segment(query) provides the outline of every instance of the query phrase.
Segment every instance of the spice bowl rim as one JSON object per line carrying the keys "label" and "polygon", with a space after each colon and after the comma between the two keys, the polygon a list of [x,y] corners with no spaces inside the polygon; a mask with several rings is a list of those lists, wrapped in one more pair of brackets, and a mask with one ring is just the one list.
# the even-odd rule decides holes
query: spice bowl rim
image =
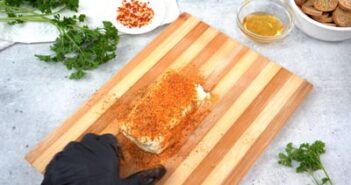
{"label": "spice bowl rim", "polygon": [[[293,10],[288,6],[284,3],[278,0],[247,0],[242,3],[238,9],[236,18],[237,24],[241,31],[246,35],[253,38],[257,39],[262,42],[270,42],[283,39],[284,38],[293,30],[294,26],[294,19]],[[288,19],[288,24],[284,25],[284,30],[282,34],[277,36],[264,36],[256,34],[244,28],[244,26],[240,18],[240,14],[245,8],[248,5],[253,2],[266,2],[272,4],[276,4],[281,7],[284,11],[285,15],[286,13],[289,20]],[[270,12],[264,12],[267,13],[272,13]]]}

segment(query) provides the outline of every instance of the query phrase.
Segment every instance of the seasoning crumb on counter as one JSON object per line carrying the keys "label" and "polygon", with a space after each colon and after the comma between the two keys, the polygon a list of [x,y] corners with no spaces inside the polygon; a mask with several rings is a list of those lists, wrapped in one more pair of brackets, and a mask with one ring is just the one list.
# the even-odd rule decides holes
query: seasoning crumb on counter
{"label": "seasoning crumb on counter", "polygon": [[137,0],[123,0],[122,4],[119,8],[118,6],[117,14],[118,12],[117,19],[122,25],[123,25],[129,28],[139,28],[149,24],[152,20],[154,16],[154,12],[152,8],[149,6],[149,2],[141,2]]}

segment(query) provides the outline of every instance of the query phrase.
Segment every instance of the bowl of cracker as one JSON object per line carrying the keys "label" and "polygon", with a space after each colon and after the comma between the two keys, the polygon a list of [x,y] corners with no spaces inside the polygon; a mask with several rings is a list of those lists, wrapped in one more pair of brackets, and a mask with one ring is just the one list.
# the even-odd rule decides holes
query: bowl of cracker
{"label": "bowl of cracker", "polygon": [[346,40],[351,39],[351,0],[289,0],[289,3],[295,15],[295,25],[301,30],[308,35],[315,38],[326,41],[342,41]]}

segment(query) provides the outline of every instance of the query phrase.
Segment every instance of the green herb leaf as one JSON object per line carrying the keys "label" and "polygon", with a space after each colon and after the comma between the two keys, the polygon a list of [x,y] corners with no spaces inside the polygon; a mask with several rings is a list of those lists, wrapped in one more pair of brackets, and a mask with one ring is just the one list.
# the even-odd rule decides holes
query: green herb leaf
{"label": "green herb leaf", "polygon": [[79,6],[79,0],[4,0],[5,4],[11,6],[17,7],[22,6],[27,6],[29,5],[43,12],[44,13],[51,13],[53,9],[58,8],[56,7],[64,6],[70,10],[74,11],[78,11],[77,10]]}
{"label": "green herb leaf", "polygon": [[291,157],[290,157],[287,155],[283,153],[279,153],[279,157],[280,161],[279,159],[278,163],[285,166],[290,167],[292,166],[292,161]]}
{"label": "green herb leaf", "polygon": [[71,74],[69,78],[72,79],[80,79],[84,76],[85,76],[86,73],[84,71],[80,70],[78,70],[78,71]]}
{"label": "green herb leaf", "polygon": [[86,15],[84,14],[80,14],[78,20],[79,18],[79,22],[84,22],[86,18]]}
{"label": "green herb leaf", "polygon": [[52,60],[51,56],[47,55],[34,55],[40,60],[46,62],[48,62]]}
{"label": "green herb leaf", "polygon": [[324,185],[328,183],[329,182],[331,182],[329,178],[325,177],[322,179],[322,185]]}

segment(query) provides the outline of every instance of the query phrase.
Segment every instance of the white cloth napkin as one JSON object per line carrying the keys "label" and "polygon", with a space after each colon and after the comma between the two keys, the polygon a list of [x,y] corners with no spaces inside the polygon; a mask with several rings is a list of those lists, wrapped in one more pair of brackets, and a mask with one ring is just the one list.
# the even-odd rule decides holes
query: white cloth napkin
{"label": "white cloth napkin", "polygon": [[[55,40],[58,35],[58,32],[56,28],[46,23],[29,23],[14,25],[9,25],[6,23],[0,23],[0,50],[4,49],[16,43],[30,43],[51,42]],[[104,21],[99,19],[98,12],[91,12],[91,8],[84,8],[87,7],[93,7],[96,5],[101,4],[102,1],[116,1],[114,0],[80,0],[82,9],[79,10],[80,13],[86,13],[88,20],[88,24],[93,26],[97,26],[97,23]],[[172,22],[179,16],[180,12],[176,0],[164,0],[166,7],[166,15],[162,25]],[[71,13],[66,12],[60,13],[66,15]]]}

